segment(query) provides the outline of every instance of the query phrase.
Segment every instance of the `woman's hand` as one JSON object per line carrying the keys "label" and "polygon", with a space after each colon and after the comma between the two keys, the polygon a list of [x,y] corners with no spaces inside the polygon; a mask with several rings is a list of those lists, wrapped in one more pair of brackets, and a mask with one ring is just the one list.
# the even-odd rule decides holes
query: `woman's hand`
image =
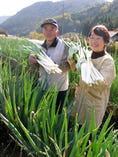
{"label": "woman's hand", "polygon": [[68,59],[68,62],[70,66],[72,71],[76,72],[77,71],[76,64],[75,60],[72,59]]}

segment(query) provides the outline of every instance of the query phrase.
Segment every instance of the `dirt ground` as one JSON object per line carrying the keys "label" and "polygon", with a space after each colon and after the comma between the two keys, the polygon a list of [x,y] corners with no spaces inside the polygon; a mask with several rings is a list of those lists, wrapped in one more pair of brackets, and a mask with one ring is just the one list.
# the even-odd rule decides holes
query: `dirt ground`
{"label": "dirt ground", "polygon": [[5,126],[3,122],[2,123],[0,119],[0,157],[27,157],[26,153],[22,151],[21,150],[15,143],[11,138],[9,134],[10,134],[10,130]]}

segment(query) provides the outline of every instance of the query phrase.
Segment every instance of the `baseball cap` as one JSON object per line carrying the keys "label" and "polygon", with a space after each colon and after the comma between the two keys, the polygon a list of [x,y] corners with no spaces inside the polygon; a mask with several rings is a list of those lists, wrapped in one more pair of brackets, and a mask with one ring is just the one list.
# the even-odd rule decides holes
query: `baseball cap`
{"label": "baseball cap", "polygon": [[49,18],[45,20],[41,25],[41,27],[44,27],[44,25],[49,24],[51,24],[58,28],[58,25],[56,20],[52,18]]}

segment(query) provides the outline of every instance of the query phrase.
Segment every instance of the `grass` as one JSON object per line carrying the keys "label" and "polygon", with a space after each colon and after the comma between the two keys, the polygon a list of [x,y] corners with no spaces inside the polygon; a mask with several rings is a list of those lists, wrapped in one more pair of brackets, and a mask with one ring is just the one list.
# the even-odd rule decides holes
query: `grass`
{"label": "grass", "polygon": [[[11,132],[10,135],[17,145],[29,155],[33,157],[56,157],[84,157],[85,152],[87,157],[104,157],[107,149],[112,157],[117,157],[114,155],[118,154],[118,131],[113,129],[109,124],[111,117],[111,113],[105,121],[104,125],[99,128],[95,128],[94,123],[94,116],[89,126],[86,122],[79,130],[79,127],[77,117],[73,118],[71,116],[71,107],[67,108],[64,104],[64,108],[61,114],[55,113],[55,105],[57,93],[55,88],[50,89],[45,92],[42,91],[42,87],[40,83],[34,86],[35,80],[35,72],[30,73],[29,66],[27,61],[28,53],[24,53],[22,45],[32,45],[29,41],[20,38],[4,38],[0,40],[0,45],[1,47],[0,52],[1,56],[0,75],[1,79],[0,100],[0,116],[5,125],[9,128]],[[71,85],[78,83],[78,74],[70,72],[70,77]],[[67,100],[72,107],[74,104],[74,98],[72,101],[68,101],[69,99],[70,93],[68,93]],[[15,60],[15,66],[13,69],[10,60]],[[111,101],[114,100],[111,96]],[[20,72],[18,71],[20,66]]]}

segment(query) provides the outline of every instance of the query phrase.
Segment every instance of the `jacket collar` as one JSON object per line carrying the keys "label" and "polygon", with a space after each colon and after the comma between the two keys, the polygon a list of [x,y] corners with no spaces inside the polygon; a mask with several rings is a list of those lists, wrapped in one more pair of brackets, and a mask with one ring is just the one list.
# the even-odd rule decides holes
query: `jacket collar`
{"label": "jacket collar", "polygon": [[52,43],[48,48],[46,44],[46,39],[42,45],[42,47],[45,47],[43,48],[48,49],[50,47],[56,47],[57,44],[59,39],[56,37]]}
{"label": "jacket collar", "polygon": [[93,59],[95,59],[101,57],[105,55],[105,51],[104,50],[100,52],[94,52],[93,50],[91,57]]}

